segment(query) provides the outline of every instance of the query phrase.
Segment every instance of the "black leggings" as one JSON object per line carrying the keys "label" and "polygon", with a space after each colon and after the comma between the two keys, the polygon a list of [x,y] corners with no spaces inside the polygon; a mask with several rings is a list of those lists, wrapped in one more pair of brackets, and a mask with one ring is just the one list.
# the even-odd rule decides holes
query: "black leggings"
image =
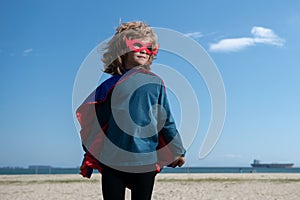
{"label": "black leggings", "polygon": [[158,172],[154,171],[142,173],[132,173],[120,171],[103,165],[102,178],[102,191],[104,200],[125,200],[125,190],[128,186],[131,190],[131,200],[151,200],[152,192],[156,174]]}

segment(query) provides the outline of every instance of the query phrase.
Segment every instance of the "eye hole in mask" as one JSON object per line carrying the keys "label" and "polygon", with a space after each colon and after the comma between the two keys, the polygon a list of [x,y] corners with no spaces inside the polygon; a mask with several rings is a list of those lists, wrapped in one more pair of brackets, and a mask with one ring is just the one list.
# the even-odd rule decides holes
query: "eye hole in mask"
{"label": "eye hole in mask", "polygon": [[124,39],[125,37],[126,44],[128,48],[132,51],[137,52],[141,52],[139,51],[145,50],[148,55],[157,55],[158,51],[158,49],[154,51],[152,49],[152,44],[151,42],[147,43],[142,42],[141,40],[137,39],[129,40],[125,35]]}

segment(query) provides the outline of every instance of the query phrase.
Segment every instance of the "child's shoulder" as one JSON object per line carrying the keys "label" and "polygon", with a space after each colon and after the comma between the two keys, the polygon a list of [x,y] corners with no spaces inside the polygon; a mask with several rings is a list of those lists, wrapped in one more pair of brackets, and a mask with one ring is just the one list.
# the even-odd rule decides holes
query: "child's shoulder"
{"label": "child's shoulder", "polygon": [[110,77],[104,81],[97,87],[96,92],[96,98],[98,101],[102,101],[106,98],[108,94],[113,88],[119,80],[122,77],[119,75],[114,75]]}
{"label": "child's shoulder", "polygon": [[118,83],[118,81],[121,77],[121,75],[115,74],[117,75],[113,75],[105,80],[99,85],[102,87],[109,87],[113,86],[117,81]]}
{"label": "child's shoulder", "polygon": [[155,73],[150,71],[151,70],[148,70],[143,68],[139,68],[134,71],[132,72],[137,74],[141,73],[139,74],[149,75],[149,77],[151,77],[161,81],[163,81],[163,79]]}
{"label": "child's shoulder", "polygon": [[159,85],[164,85],[164,82],[162,78],[156,74],[152,72],[149,70],[142,68],[136,68],[138,69],[134,69],[130,70],[127,74],[125,74],[124,78],[122,77],[123,80],[129,79],[132,77],[131,81],[132,80],[134,80],[139,83],[147,83],[147,82],[151,83],[155,83]]}

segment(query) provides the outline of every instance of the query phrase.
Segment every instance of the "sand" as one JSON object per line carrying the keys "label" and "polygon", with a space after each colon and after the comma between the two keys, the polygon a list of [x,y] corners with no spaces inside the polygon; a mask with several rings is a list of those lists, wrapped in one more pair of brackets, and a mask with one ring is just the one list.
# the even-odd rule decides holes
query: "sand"
{"label": "sand", "polygon": [[[300,174],[265,174],[256,173],[252,174],[158,174],[156,180],[153,193],[153,200],[229,200],[233,199],[240,200],[296,200],[300,199]],[[92,179],[87,179],[75,174],[76,175],[0,175],[0,199],[3,200],[39,200],[70,200],[79,199],[81,200],[102,199],[101,192],[101,187],[100,174],[93,174]],[[126,199],[130,200],[130,190],[126,190]]]}

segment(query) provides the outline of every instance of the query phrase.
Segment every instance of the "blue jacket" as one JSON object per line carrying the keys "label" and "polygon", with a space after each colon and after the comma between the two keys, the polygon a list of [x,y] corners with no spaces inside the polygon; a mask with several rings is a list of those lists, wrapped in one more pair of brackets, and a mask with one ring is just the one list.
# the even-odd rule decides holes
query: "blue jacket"
{"label": "blue jacket", "polygon": [[112,166],[132,166],[149,165],[159,163],[164,159],[164,165],[168,164],[163,154],[169,151],[168,159],[170,163],[177,157],[185,154],[185,150],[171,113],[166,93],[166,89],[162,79],[147,70],[141,69],[133,69],[122,75],[115,75],[103,82],[86,100],[77,111],[77,116],[82,128],[81,133],[82,143],[85,151],[90,153],[102,163]]}

